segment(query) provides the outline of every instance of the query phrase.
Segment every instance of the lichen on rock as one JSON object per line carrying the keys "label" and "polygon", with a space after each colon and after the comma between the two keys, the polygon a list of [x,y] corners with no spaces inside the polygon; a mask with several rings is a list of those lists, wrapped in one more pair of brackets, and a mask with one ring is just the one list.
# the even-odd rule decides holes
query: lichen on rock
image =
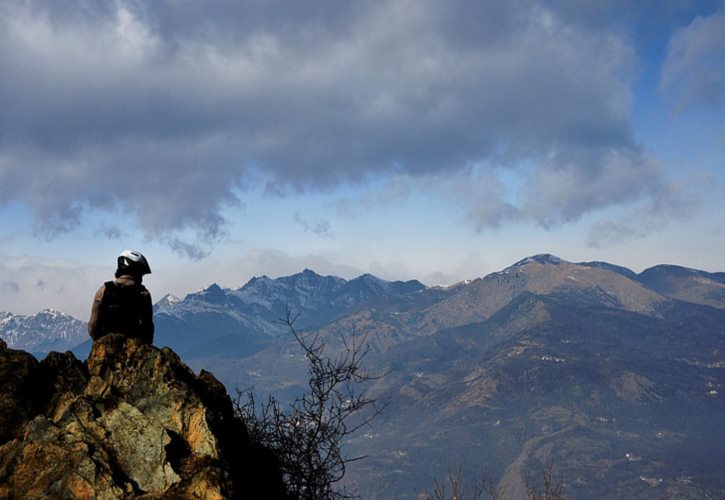
{"label": "lichen on rock", "polygon": [[285,498],[286,494],[279,470],[271,452],[249,442],[245,425],[234,414],[231,402],[222,384],[206,371],[197,376],[168,348],[160,349],[120,335],[108,335],[95,342],[86,363],[81,363],[70,353],[52,353],[41,362],[26,353],[9,349],[0,340],[0,376],[3,382],[0,392],[0,498],[50,497],[71,498],[117,498],[143,496],[147,498],[183,497],[188,498],[240,498],[253,491],[264,491],[267,498]]}

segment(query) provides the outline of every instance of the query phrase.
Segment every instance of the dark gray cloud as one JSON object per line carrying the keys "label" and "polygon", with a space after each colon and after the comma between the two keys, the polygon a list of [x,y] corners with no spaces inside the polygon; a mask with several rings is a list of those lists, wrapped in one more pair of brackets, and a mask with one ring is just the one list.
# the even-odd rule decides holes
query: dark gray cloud
{"label": "dark gray cloud", "polygon": [[630,123],[630,77],[636,54],[619,33],[591,23],[592,13],[579,14],[554,3],[481,1],[383,0],[368,2],[219,1],[211,7],[200,2],[79,1],[7,1],[0,4],[0,98],[0,203],[17,200],[33,207],[37,234],[52,236],[78,227],[88,210],[107,209],[121,212],[119,230],[128,219],[137,222],[149,238],[160,238],[182,254],[201,259],[224,234],[223,207],[241,203],[248,175],[261,172],[272,189],[323,189],[344,182],[363,181],[379,173],[416,177],[463,171],[474,163],[516,169],[520,163],[535,165],[525,202],[516,208],[494,199],[471,207],[469,216],[484,226],[521,218],[552,224],[576,219],[581,213],[642,196],[645,185],[657,186],[660,175],[634,141]]}

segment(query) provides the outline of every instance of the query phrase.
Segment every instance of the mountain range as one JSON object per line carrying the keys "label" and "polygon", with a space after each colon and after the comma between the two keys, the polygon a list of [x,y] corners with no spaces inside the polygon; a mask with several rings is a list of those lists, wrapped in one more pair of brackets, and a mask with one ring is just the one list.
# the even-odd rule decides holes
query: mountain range
{"label": "mountain range", "polygon": [[[373,424],[347,443],[351,454],[364,454],[368,460],[352,463],[345,481],[368,498],[412,498],[456,466],[473,481],[488,469],[513,498],[521,495],[523,478],[551,462],[566,482],[570,498],[716,498],[725,496],[725,437],[721,423],[725,410],[725,275],[661,264],[639,273],[605,262],[571,263],[550,254],[528,257],[494,274],[446,287],[427,287],[416,281],[388,282],[367,274],[349,281],[308,271],[282,278],[255,277],[238,290],[214,285],[180,299],[168,295],[155,305],[156,344],[172,346],[194,369],[208,368],[231,390],[252,387],[286,402],[306,389],[306,363],[287,326],[278,322],[291,309],[300,332],[322,338],[334,353],[343,335],[363,337],[371,350],[366,360],[372,372],[386,374],[369,388],[371,394],[389,405]],[[31,330],[6,330],[2,318],[0,334],[11,346],[40,344]],[[91,348],[89,343],[74,348],[79,354]]]}
{"label": "mountain range", "polygon": [[82,343],[88,338],[87,324],[69,315],[53,309],[46,309],[34,315],[14,315],[8,312],[0,312],[0,338],[4,339],[9,345],[16,349],[28,351],[41,356],[51,351],[66,351]]}

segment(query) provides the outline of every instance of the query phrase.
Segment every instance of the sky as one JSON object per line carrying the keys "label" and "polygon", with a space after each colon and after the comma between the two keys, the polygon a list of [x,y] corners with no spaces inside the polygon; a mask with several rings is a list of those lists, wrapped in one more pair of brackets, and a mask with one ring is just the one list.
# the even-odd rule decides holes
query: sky
{"label": "sky", "polygon": [[570,261],[603,260],[639,271],[661,263],[725,272],[725,0],[579,1],[392,0],[340,1],[220,0],[3,0],[0,11],[0,310],[27,315],[52,307],[86,320],[94,291],[114,274],[116,256],[127,247],[145,253],[153,272],[144,281],[156,300],[169,292],[181,297],[215,283],[237,289],[253,276],[286,276],[306,269],[349,279],[367,272],[385,279],[417,279],[428,285],[445,285],[486,275],[534,253],[551,253]]}

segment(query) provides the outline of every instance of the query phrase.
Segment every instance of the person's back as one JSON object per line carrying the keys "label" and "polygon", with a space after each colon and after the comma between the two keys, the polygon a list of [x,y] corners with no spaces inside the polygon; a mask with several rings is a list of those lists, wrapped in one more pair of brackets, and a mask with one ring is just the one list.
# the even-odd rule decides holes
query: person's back
{"label": "person's back", "polygon": [[136,337],[147,343],[152,343],[154,330],[152,315],[153,311],[151,295],[142,284],[142,276],[151,272],[146,259],[138,252],[126,250],[118,258],[118,268],[116,272],[116,280],[107,282],[96,293],[88,326],[89,335],[95,340],[107,334],[114,333],[119,333],[129,337]]}

